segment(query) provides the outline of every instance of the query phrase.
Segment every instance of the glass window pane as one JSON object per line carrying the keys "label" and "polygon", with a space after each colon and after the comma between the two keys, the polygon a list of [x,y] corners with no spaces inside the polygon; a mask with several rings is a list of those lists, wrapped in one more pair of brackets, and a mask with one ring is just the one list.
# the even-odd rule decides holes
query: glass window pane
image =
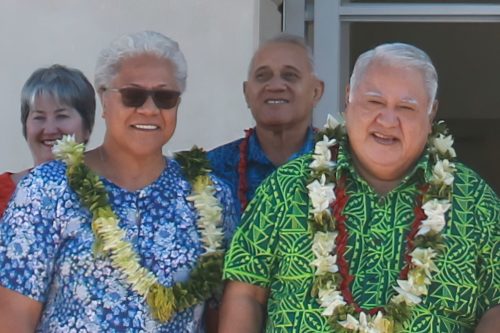
{"label": "glass window pane", "polygon": [[443,4],[500,4],[500,0],[478,0],[474,1],[466,0],[422,0],[418,1],[406,0],[343,0],[342,3],[368,3],[366,4],[379,3],[385,4],[388,3],[397,3],[401,4],[410,3],[422,3]]}

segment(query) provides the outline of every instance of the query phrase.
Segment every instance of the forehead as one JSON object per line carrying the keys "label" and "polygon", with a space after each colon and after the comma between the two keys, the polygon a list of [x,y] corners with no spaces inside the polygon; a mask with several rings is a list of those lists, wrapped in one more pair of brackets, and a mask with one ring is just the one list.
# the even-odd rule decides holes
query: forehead
{"label": "forehead", "polygon": [[300,46],[291,43],[279,42],[267,44],[258,49],[252,60],[250,71],[252,72],[265,67],[273,69],[278,69],[286,67],[292,67],[302,71],[312,71],[306,50]]}
{"label": "forehead", "polygon": [[123,81],[127,83],[140,84],[144,83],[148,85],[152,83],[166,83],[173,84],[176,82],[174,65],[167,59],[161,58],[152,54],[143,54],[125,58],[120,63],[119,69],[113,81]]}
{"label": "forehead", "polygon": [[375,62],[367,66],[365,73],[360,78],[357,89],[362,95],[371,96],[393,96],[403,100],[408,100],[424,102],[428,100],[427,92],[424,77],[422,72],[414,68],[398,64],[392,64],[380,62]]}

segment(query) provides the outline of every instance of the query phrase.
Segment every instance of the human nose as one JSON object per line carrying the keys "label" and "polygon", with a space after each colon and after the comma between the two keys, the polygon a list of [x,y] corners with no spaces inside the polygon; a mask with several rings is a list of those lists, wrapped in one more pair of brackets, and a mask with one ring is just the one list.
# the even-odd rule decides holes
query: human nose
{"label": "human nose", "polygon": [[284,90],[286,89],[286,85],[283,79],[282,79],[278,76],[276,76],[272,78],[267,82],[266,89],[272,91],[280,90]]}
{"label": "human nose", "polygon": [[160,112],[160,110],[153,100],[153,95],[148,95],[143,105],[137,108],[137,112],[147,115],[153,115]]}
{"label": "human nose", "polygon": [[58,133],[59,131],[59,127],[56,120],[54,119],[48,118],[44,123],[43,128],[43,132],[46,134],[51,134]]}
{"label": "human nose", "polygon": [[379,114],[377,118],[378,123],[387,127],[397,126],[399,119],[395,109],[389,106],[381,110],[380,110]]}

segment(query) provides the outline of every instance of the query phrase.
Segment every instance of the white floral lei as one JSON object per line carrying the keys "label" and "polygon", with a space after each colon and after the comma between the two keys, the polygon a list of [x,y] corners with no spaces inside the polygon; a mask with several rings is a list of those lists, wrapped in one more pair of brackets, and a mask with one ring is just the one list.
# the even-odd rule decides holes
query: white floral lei
{"label": "white floral lei", "polygon": [[[161,321],[168,321],[175,311],[191,306],[199,302],[205,290],[200,290],[194,286],[183,287],[180,283],[168,288],[161,285],[154,274],[147,269],[141,266],[139,257],[135,252],[132,245],[125,240],[126,232],[118,226],[119,220],[107,202],[103,204],[102,200],[96,199],[94,205],[87,203],[93,199],[80,198],[85,205],[89,206],[93,216],[92,229],[96,238],[96,251],[108,254],[112,266],[120,271],[132,290],[147,299],[154,317]],[[187,199],[192,202],[198,212],[198,218],[197,225],[205,252],[200,256],[201,268],[197,275],[206,274],[207,280],[215,276],[208,271],[215,267],[212,263],[218,264],[224,252],[222,246],[223,241],[221,205],[215,197],[215,190],[208,175],[203,174],[196,177],[192,183],[192,193]],[[73,135],[68,135],[57,141],[53,149],[54,155],[65,162],[68,167],[68,177],[81,172],[81,168],[86,168],[83,163],[84,144],[77,144]],[[87,168],[81,177],[85,177],[91,191],[95,189],[101,189],[105,191],[103,183]],[[80,194],[79,189],[74,189]],[[204,285],[208,284],[200,281]]]}
{"label": "white floral lei", "polygon": [[[336,253],[336,240],[338,233],[333,222],[333,227],[326,231],[319,231],[316,227],[313,239],[312,250],[316,259],[310,264],[316,268],[314,280],[319,281],[316,292],[320,306],[323,310],[322,315],[328,318],[338,318],[341,313],[346,320],[337,320],[338,325],[351,332],[372,333],[393,333],[397,328],[397,320],[392,316],[386,316],[380,310],[374,317],[361,312],[358,316],[350,314],[346,309],[347,303],[342,294],[336,274],[339,270]],[[451,136],[438,133],[431,137],[429,150],[435,161],[433,172],[430,182],[432,195],[424,196],[422,208],[427,218],[421,222],[417,235],[422,236],[427,236],[439,234],[446,224],[445,216],[451,205],[450,197],[454,177],[455,165],[448,160],[457,157],[452,147],[453,141]],[[333,133],[338,130],[339,124],[332,116],[328,115],[323,138],[316,143],[312,161],[310,165],[313,181],[307,186],[312,207],[310,211],[310,220],[313,224],[321,226],[327,224],[326,220],[332,220],[331,212],[329,208],[335,200],[335,179],[331,180],[337,165],[332,159],[330,147],[339,144],[333,134],[329,137],[326,133]],[[432,273],[438,271],[434,259],[438,253],[436,247],[421,247],[417,245],[409,255],[411,256],[411,266],[406,280],[397,280],[398,286],[392,288],[398,293],[392,297],[390,302],[393,307],[411,307],[421,302],[421,296],[427,295],[428,287],[431,283]],[[445,126],[438,122],[437,127]]]}

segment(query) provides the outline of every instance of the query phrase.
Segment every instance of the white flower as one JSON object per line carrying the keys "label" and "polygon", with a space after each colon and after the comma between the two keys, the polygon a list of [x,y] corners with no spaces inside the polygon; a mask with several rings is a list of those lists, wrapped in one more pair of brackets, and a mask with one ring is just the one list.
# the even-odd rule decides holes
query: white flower
{"label": "white flower", "polygon": [[335,166],[335,162],[331,161],[331,153],[330,148],[336,143],[336,139],[330,139],[326,136],[324,136],[322,141],[318,141],[315,146],[313,157],[313,161],[309,165],[311,169],[316,170],[322,170],[332,168]]}
{"label": "white flower", "polygon": [[434,138],[433,143],[433,144],[436,149],[440,154],[445,155],[448,151],[449,155],[453,158],[456,157],[456,153],[453,147],[452,148],[453,143],[453,139],[451,135],[445,136],[441,134],[440,133],[438,137]]}
{"label": "white flower", "polygon": [[450,209],[451,203],[447,200],[442,200],[434,199],[426,202],[422,207],[428,219],[423,220],[418,232],[417,235],[425,235],[430,231],[439,232],[443,229],[446,223],[445,217],[445,213]]}
{"label": "white flower", "polygon": [[217,251],[222,247],[224,234],[220,226],[222,222],[222,208],[219,202],[215,197],[214,193],[215,193],[213,186],[208,185],[204,187],[202,191],[194,193],[187,198],[188,200],[193,202],[199,213],[198,224],[202,238],[203,246],[206,250],[205,254]]}
{"label": "white flower", "polygon": [[338,271],[339,269],[337,265],[336,264],[337,256],[327,255],[329,256],[318,256],[313,262],[312,260],[311,266],[313,266],[317,268],[315,275],[322,275],[328,272],[334,273]]}
{"label": "white flower", "polygon": [[410,253],[412,264],[421,269],[425,272],[426,276],[430,277],[431,272],[437,272],[438,270],[432,259],[437,256],[437,252],[430,248],[417,248]]}
{"label": "white flower", "polygon": [[[344,321],[340,321],[339,324],[345,328],[350,329],[356,332],[359,330],[359,324],[358,320],[354,317],[352,315],[348,314],[346,320]],[[361,320],[361,315],[364,315],[364,313],[362,313],[360,314],[360,318]]]}
{"label": "white flower", "polygon": [[322,313],[322,315],[327,316],[331,316],[336,308],[339,306],[345,305],[346,303],[340,291],[335,290],[330,288],[331,289],[320,289],[318,293],[319,302],[321,306],[326,309]]}
{"label": "white flower", "polygon": [[318,231],[320,232],[316,232],[314,236],[312,249],[314,254],[318,257],[321,256],[327,256],[332,253],[335,246],[335,240],[338,234],[339,233],[333,232],[324,232]]}
{"label": "white flower", "polygon": [[387,319],[384,318],[382,312],[379,311],[376,316],[376,317],[372,319],[372,326],[373,332],[388,333],[392,333],[393,331],[393,325],[391,321]]}
{"label": "white flower", "polygon": [[328,208],[330,204],[335,198],[334,187],[334,183],[325,184],[326,180],[324,173],[321,177],[320,181],[315,180],[307,186],[309,193],[309,197],[311,201],[313,207],[312,212],[314,214],[320,214]]}
{"label": "white flower", "polygon": [[61,140],[57,140],[55,145],[53,146],[52,151],[55,157],[64,161],[68,165],[74,165],[79,163],[85,149],[85,145],[81,143],[80,144],[76,143],[75,135],[64,135]]}
{"label": "white flower", "polygon": [[434,166],[433,171],[432,182],[436,184],[444,184],[450,186],[453,182],[454,178],[453,173],[455,170],[455,164],[451,163],[446,159],[442,160],[438,160]]}
{"label": "white flower", "polygon": [[411,284],[409,280],[397,280],[399,287],[393,287],[398,293],[400,295],[395,296],[394,299],[395,303],[405,302],[406,304],[411,306],[415,304],[419,304],[421,302],[421,298],[416,295],[416,291],[412,284]]}
{"label": "white flower", "polygon": [[334,118],[334,117],[329,114],[328,113],[326,123],[324,127],[327,128],[334,129],[341,124]]}

